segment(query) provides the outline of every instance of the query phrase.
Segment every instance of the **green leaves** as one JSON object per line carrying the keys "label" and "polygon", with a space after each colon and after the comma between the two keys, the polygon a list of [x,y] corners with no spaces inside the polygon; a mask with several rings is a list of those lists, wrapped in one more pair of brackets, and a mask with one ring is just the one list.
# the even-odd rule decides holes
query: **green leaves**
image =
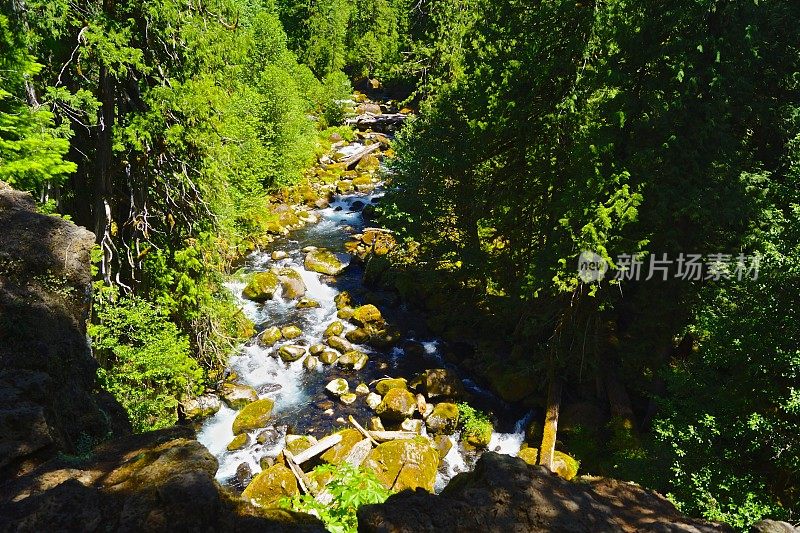
{"label": "green leaves", "polygon": [[330,480],[324,488],[333,498],[332,502],[327,505],[316,501],[313,496],[309,494],[297,495],[290,499],[283,499],[282,506],[297,511],[315,514],[324,522],[327,529],[333,533],[355,533],[358,527],[356,512],[361,505],[383,503],[391,493],[378,480],[373,472],[366,470],[362,470],[345,462],[339,465],[324,464],[316,467],[310,475],[313,479]]}

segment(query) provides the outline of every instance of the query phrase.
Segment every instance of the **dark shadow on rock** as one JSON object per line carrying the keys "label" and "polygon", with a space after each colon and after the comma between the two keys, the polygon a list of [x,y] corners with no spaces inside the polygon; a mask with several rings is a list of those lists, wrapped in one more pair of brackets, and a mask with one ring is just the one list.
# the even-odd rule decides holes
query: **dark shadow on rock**
{"label": "dark shadow on rock", "polygon": [[478,460],[474,472],[457,474],[439,497],[420,490],[402,492],[389,498],[384,504],[365,506],[358,510],[359,532],[414,532],[546,532],[559,531],[582,532],[636,532],[640,531],[695,532],[730,531],[726,527],[684,517],[664,498],[633,484],[609,480],[592,480],[581,482],[569,482],[552,474],[543,467],[533,467],[514,457],[487,452]]}

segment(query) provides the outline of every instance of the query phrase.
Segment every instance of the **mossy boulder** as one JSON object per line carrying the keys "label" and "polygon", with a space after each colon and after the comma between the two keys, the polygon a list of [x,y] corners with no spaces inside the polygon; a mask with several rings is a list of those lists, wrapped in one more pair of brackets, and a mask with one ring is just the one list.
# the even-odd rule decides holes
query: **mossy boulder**
{"label": "mossy boulder", "polygon": [[242,297],[252,301],[260,302],[272,299],[280,284],[278,276],[272,271],[255,273],[248,284],[242,292]]}
{"label": "mossy boulder", "polygon": [[281,359],[287,362],[297,361],[305,355],[306,351],[305,347],[296,345],[286,345],[280,347],[278,352]]}
{"label": "mossy boulder", "polygon": [[244,385],[232,383],[225,383],[220,391],[220,395],[223,401],[232,409],[240,409],[248,404],[258,400],[258,393],[251,387]]}
{"label": "mossy boulder", "polygon": [[292,455],[296,455],[304,451],[314,445],[317,441],[314,437],[310,436],[296,435],[286,435],[286,448]]}
{"label": "mossy boulder", "polygon": [[356,350],[352,350],[343,354],[338,360],[338,364],[346,368],[350,368],[357,371],[363,369],[366,365],[369,359],[366,353]]}
{"label": "mossy boulder", "polygon": [[273,326],[266,329],[261,333],[260,338],[261,343],[266,346],[272,346],[283,338],[280,328],[276,326]]}
{"label": "mossy boulder", "polygon": [[342,353],[345,353],[353,350],[353,346],[350,342],[343,338],[338,336],[331,336],[326,339],[327,344],[332,348]]}
{"label": "mossy boulder", "polygon": [[349,331],[345,336],[346,339],[351,342],[357,344],[363,344],[367,342],[370,338],[370,334],[363,328],[356,328],[356,329]]}
{"label": "mossy boulder", "polygon": [[242,494],[242,498],[262,507],[277,507],[280,500],[285,497],[290,497],[295,495],[299,492],[294,474],[287,467],[280,464],[275,465],[260,473],[251,481]]}
{"label": "mossy boulder", "polygon": [[344,320],[349,320],[352,318],[354,309],[350,307],[343,307],[337,311],[337,318]]}
{"label": "mossy boulder", "polygon": [[329,250],[323,249],[318,249],[310,252],[306,255],[304,262],[304,266],[307,270],[328,275],[339,275],[348,265],[340,261],[336,255]]}
{"label": "mossy boulder", "polygon": [[374,322],[382,322],[383,318],[381,312],[375,305],[369,304],[360,306],[353,311],[352,321],[359,325],[363,326],[363,325]]}
{"label": "mossy boulder", "polygon": [[315,370],[320,366],[320,361],[317,356],[310,355],[303,360],[303,365],[306,370],[311,371]]}
{"label": "mossy boulder", "polygon": [[439,460],[439,454],[428,442],[426,438],[418,437],[413,439],[405,439],[386,442],[379,445],[371,451],[364,462],[362,467],[373,471],[378,479],[387,489],[397,491],[408,489],[422,488],[428,491],[433,491]]}
{"label": "mossy boulder", "polygon": [[412,416],[416,409],[417,404],[415,395],[402,388],[393,388],[388,390],[381,402],[375,410],[378,415],[383,419],[388,421],[401,422],[405,419]]}
{"label": "mossy boulder", "polygon": [[389,390],[394,388],[407,389],[407,383],[406,379],[402,378],[385,378],[377,382],[375,388],[376,392],[382,396],[386,394]]}
{"label": "mossy boulder", "polygon": [[484,424],[480,424],[468,431],[466,429],[462,434],[462,439],[473,447],[480,448],[485,448],[489,445],[493,431],[493,426],[489,423]]}
{"label": "mossy boulder", "polygon": [[328,325],[323,334],[323,337],[327,338],[333,336],[341,336],[344,331],[344,326],[342,322],[338,321],[335,321]]}
{"label": "mossy boulder", "polygon": [[246,447],[249,441],[249,437],[246,433],[242,433],[235,436],[226,448],[229,451],[236,451],[242,449]]}
{"label": "mossy boulder", "polygon": [[189,420],[193,420],[205,418],[218,412],[221,407],[221,401],[216,395],[210,394],[207,394],[186,400],[181,404],[185,417]]}
{"label": "mossy boulder", "polygon": [[429,399],[439,397],[460,398],[464,397],[465,393],[462,381],[456,373],[447,369],[440,368],[426,370],[421,376],[421,384],[426,395]]}
{"label": "mossy boulder", "polygon": [[579,467],[579,461],[568,455],[560,451],[555,451],[553,461],[553,471],[564,479],[569,480],[573,479],[577,474]]}
{"label": "mossy boulder", "polygon": [[438,435],[434,437],[433,442],[434,448],[436,449],[439,456],[440,460],[444,458],[449,452],[453,446],[453,442],[448,436],[444,435]]}
{"label": "mossy boulder", "polygon": [[282,294],[285,299],[293,300],[303,297],[305,294],[307,289],[301,275],[296,269],[290,268],[283,268],[277,271],[277,275],[282,289]]}
{"label": "mossy boulder", "polygon": [[321,460],[327,463],[337,465],[342,463],[353,447],[365,437],[357,430],[352,428],[348,428],[338,432],[342,434],[342,440],[333,447],[329,449],[320,456]]}
{"label": "mossy boulder", "polygon": [[323,344],[319,343],[315,344],[314,344],[309,347],[309,353],[312,355],[317,356],[327,349],[327,346]]}
{"label": "mossy boulder", "polygon": [[357,400],[357,396],[356,394],[352,392],[347,392],[349,393],[342,394],[339,398],[341,402],[347,405],[349,405],[353,403]]}
{"label": "mossy boulder", "polygon": [[320,304],[317,300],[306,297],[301,297],[296,305],[296,309],[301,309],[320,308]]}
{"label": "mossy boulder", "polygon": [[373,392],[371,392],[366,396],[365,401],[370,408],[374,410],[381,404],[382,400],[381,396]]}
{"label": "mossy boulder", "polygon": [[426,422],[428,431],[433,434],[451,434],[455,432],[458,426],[459,416],[459,409],[455,404],[443,402],[435,405],[431,414],[427,417]]}
{"label": "mossy boulder", "polygon": [[290,340],[294,339],[302,335],[302,331],[297,325],[291,324],[281,328],[281,334],[285,339]]}
{"label": "mossy boulder", "polygon": [[538,448],[523,448],[518,452],[517,456],[528,464],[534,466],[538,464]]}
{"label": "mossy boulder", "polygon": [[336,363],[340,355],[337,351],[331,349],[327,349],[319,354],[319,358],[322,363],[327,364],[332,364]]}
{"label": "mossy boulder", "polygon": [[336,396],[340,396],[345,393],[349,392],[349,384],[345,379],[341,378],[337,378],[332,380],[326,385],[325,389],[332,394]]}
{"label": "mossy boulder", "polygon": [[354,303],[352,297],[348,291],[343,291],[334,297],[334,301],[336,305],[337,310],[346,307],[352,307]]}
{"label": "mossy boulder", "polygon": [[265,427],[270,418],[274,404],[271,399],[260,399],[245,406],[237,415],[233,423],[232,429],[234,434],[237,435],[249,431]]}

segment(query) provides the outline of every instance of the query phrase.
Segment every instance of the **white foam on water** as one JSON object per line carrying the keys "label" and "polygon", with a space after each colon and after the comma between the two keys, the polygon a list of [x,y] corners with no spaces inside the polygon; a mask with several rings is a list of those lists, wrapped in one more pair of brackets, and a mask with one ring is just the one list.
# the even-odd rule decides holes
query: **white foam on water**
{"label": "white foam on water", "polygon": [[470,470],[470,468],[466,462],[464,457],[459,449],[459,434],[448,437],[453,445],[443,459],[436,477],[434,488],[435,493],[440,493],[449,482],[456,474]]}
{"label": "white foam on water", "polygon": [[510,433],[499,433],[493,432],[487,449],[498,453],[516,456],[519,452],[523,443],[524,443],[526,430],[533,415],[533,412],[527,414],[522,418],[516,422],[514,431]]}

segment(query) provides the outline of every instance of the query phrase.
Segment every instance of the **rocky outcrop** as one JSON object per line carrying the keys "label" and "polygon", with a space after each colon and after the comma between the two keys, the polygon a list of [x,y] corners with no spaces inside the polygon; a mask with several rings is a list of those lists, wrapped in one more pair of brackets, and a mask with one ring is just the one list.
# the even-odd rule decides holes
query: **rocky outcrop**
{"label": "rocky outcrop", "polygon": [[473,472],[458,474],[438,497],[423,490],[407,491],[391,496],[384,504],[364,506],[358,510],[359,532],[472,532],[505,531],[546,532],[557,531],[588,532],[627,532],[650,531],[691,532],[733,531],[726,527],[683,517],[667,499],[634,484],[604,479],[587,479],[582,482],[569,482],[548,472],[544,467],[529,466],[519,458],[487,452],[479,459]]}
{"label": "rocky outcrop", "polygon": [[218,464],[215,458],[195,440],[190,428],[174,428],[118,439],[98,447],[85,459],[61,458],[46,463],[26,476],[0,486],[0,531],[11,531],[290,531],[323,532],[322,524],[313,517],[279,510],[263,510],[248,504],[225,492],[214,479]]}
{"label": "rocky outcrop", "polygon": [[95,376],[97,366],[86,340],[85,318],[88,312],[88,297],[91,279],[89,267],[90,255],[95,239],[92,233],[61,218],[37,213],[32,197],[0,183],[0,327],[0,478],[28,469],[60,450],[70,453],[87,448],[113,431],[124,433],[129,430],[126,417],[117,403],[96,385]]}

